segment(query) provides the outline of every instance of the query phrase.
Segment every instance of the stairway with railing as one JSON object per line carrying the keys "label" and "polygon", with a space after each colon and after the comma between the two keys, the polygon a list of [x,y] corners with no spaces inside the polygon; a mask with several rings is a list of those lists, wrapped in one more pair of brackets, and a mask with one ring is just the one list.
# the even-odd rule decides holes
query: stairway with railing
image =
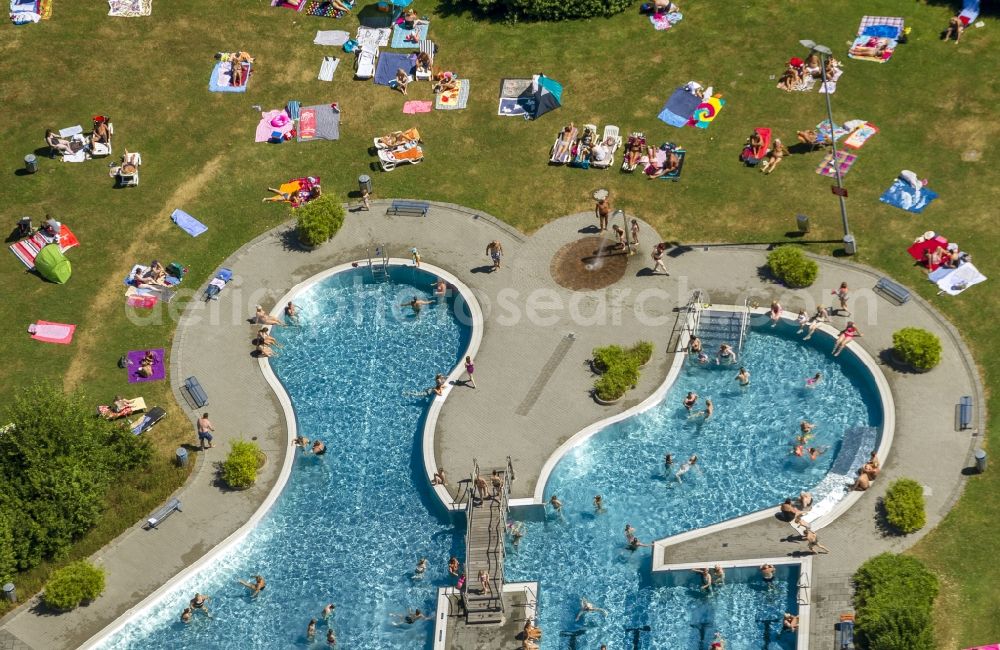
{"label": "stairway with railing", "polygon": [[389,280],[388,269],[388,265],[389,259],[385,244],[381,244],[375,247],[374,256],[370,248],[366,248],[367,257],[369,269],[374,280],[380,282]]}
{"label": "stairway with railing", "polygon": [[[467,624],[499,624],[505,621],[503,594],[504,583],[505,537],[510,486],[515,476],[509,456],[505,466],[482,474],[477,460],[473,460],[474,468],[465,501],[467,526],[466,539],[465,583],[461,589]],[[496,487],[492,480],[495,474],[499,480]]]}
{"label": "stairway with railing", "polygon": [[743,309],[735,310],[720,310],[708,308],[699,309],[694,334],[701,340],[702,348],[709,357],[717,352],[722,344],[730,345],[738,356],[741,355],[750,325],[749,303],[745,303]]}

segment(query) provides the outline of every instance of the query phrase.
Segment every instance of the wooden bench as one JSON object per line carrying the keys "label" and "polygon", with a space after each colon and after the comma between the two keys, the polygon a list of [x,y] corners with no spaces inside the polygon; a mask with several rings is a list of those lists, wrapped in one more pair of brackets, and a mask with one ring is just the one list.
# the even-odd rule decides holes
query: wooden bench
{"label": "wooden bench", "polygon": [[973,416],[973,404],[971,396],[962,396],[956,409],[957,415],[957,431],[963,431],[967,430],[971,427]]}
{"label": "wooden bench", "polygon": [[176,511],[181,511],[181,502],[176,498],[171,498],[165,505],[153,512],[147,520],[144,526],[147,530],[154,529],[164,520]]}
{"label": "wooden bench", "polygon": [[186,379],[183,387],[195,408],[201,408],[207,405],[209,401],[205,391],[196,378],[192,376]]}
{"label": "wooden bench", "polygon": [[909,290],[886,277],[882,277],[878,281],[873,290],[882,295],[899,306],[909,301],[911,295]]}
{"label": "wooden bench", "polygon": [[407,214],[415,216],[426,216],[430,206],[428,203],[419,201],[397,200],[393,200],[390,207],[386,209],[386,214],[400,215],[401,214]]}

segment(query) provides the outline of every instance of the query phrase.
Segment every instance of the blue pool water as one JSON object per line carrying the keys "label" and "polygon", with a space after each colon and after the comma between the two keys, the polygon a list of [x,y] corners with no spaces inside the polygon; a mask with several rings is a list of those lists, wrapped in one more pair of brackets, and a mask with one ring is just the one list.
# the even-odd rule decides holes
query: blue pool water
{"label": "blue pool water", "polygon": [[[398,305],[416,294],[427,299],[432,276],[412,269],[398,269],[393,284],[359,284],[360,271],[341,274],[315,285],[296,298],[305,315],[301,328],[277,328],[285,351],[271,363],[291,397],[301,434],[328,442],[326,457],[297,456],[292,478],[271,513],[237,548],[177,589],[105,645],[117,648],[263,648],[307,646],[305,625],[329,601],[339,605],[332,621],[342,647],[399,650],[430,647],[432,623],[399,629],[388,624],[392,614],[415,606],[433,612],[437,587],[447,585],[446,558],[464,553],[463,530],[440,511],[424,477],[419,438],[428,401],[406,393],[430,386],[434,374],[454,367],[468,343],[469,331],[450,304],[426,308],[420,318],[400,317]],[[669,585],[650,575],[650,549],[631,553],[624,548],[623,526],[629,521],[644,542],[767,507],[817,484],[829,467],[845,427],[882,422],[872,387],[860,378],[851,355],[832,360],[828,337],[801,345],[783,328],[764,328],[749,336],[743,361],[754,375],[750,388],[741,390],[733,379],[737,369],[686,367],[662,404],[638,416],[606,428],[561,460],[545,489],[565,502],[565,518],[526,523],[527,535],[510,556],[507,579],[540,581],[540,625],[546,632],[543,648],[560,648],[559,630],[587,629],[581,647],[625,647],[625,626],[650,625],[642,648],[697,648],[700,631],[722,630],[732,650],[762,647],[764,621],[794,609],[794,573],[782,574],[769,591],[751,574],[704,596],[692,581]],[[816,444],[832,448],[814,463],[787,455],[800,417],[818,423]],[[687,473],[682,484],[663,478],[662,456],[668,450],[679,460],[698,453],[700,469]],[[186,627],[177,618],[195,589],[212,596],[212,621],[199,616]],[[712,419],[689,418],[679,402],[688,389],[713,399],[717,409]],[[263,572],[269,586],[254,602],[235,580]],[[608,610],[609,616],[591,615],[579,625],[574,620],[582,595]],[[420,556],[431,560],[425,579],[411,580],[412,567]],[[595,517],[590,503],[597,493],[603,494],[609,512]],[[804,379],[821,370],[825,378],[816,390],[804,389]],[[792,648],[794,639],[786,633],[775,647]],[[327,631],[321,622],[316,647]]]}

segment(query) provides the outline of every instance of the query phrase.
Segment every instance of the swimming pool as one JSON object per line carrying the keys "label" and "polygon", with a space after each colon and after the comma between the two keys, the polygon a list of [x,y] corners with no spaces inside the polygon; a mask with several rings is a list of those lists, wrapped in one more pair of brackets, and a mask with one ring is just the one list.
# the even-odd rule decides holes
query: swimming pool
{"label": "swimming pool", "polygon": [[[292,400],[300,433],[328,441],[326,457],[297,456],[291,480],[265,520],[212,567],[185,581],[105,643],[103,647],[264,648],[306,645],[305,625],[329,601],[339,605],[331,621],[342,646],[397,650],[431,647],[431,623],[394,628],[391,617],[409,608],[434,609],[438,587],[447,585],[447,557],[465,552],[461,520],[451,521],[427,486],[420,441],[428,400],[412,396],[457,363],[471,336],[465,311],[451,302],[425,308],[420,318],[400,314],[399,305],[417,295],[428,300],[432,275],[410,268],[393,269],[393,283],[367,283],[367,271],[349,271],[321,281],[295,297],[305,317],[301,328],[278,328],[286,348],[271,364]],[[742,390],[734,379],[736,368],[686,366],[660,405],[602,430],[572,450],[557,465],[544,488],[546,498],[555,492],[566,505],[564,517],[526,523],[527,535],[509,557],[507,579],[540,581],[540,626],[547,631],[543,648],[561,648],[559,632],[584,630],[586,645],[620,644],[626,628],[649,625],[643,648],[695,648],[700,634],[722,630],[732,650],[761,647],[766,621],[794,608],[794,574],[781,574],[770,590],[752,580],[734,580],[708,597],[693,584],[666,584],[650,571],[650,550],[626,551],[622,531],[628,521],[644,543],[764,508],[819,483],[829,468],[845,428],[861,424],[878,426],[882,418],[876,393],[854,356],[830,357],[828,336],[801,344],[785,326],[753,330],[741,360],[754,374],[750,387]],[[816,443],[831,448],[814,462],[789,456],[789,446],[801,417],[818,423]],[[186,627],[178,615],[195,590],[212,595],[212,621],[199,616]],[[698,453],[700,468],[685,475],[682,484],[664,473],[661,459],[668,450],[679,460]],[[679,402],[688,389],[714,400],[713,418],[689,417]],[[266,575],[269,588],[254,601],[235,580],[259,573]],[[609,611],[574,621],[583,596]],[[431,560],[423,580],[410,579],[419,557]],[[820,370],[825,378],[815,390],[805,388],[804,380]],[[596,516],[590,503],[602,493],[608,512]],[[788,633],[772,642],[772,647],[795,647]]]}
{"label": "swimming pool", "polygon": [[[270,361],[293,403],[300,434],[327,442],[325,457],[297,454],[291,479],[271,512],[249,536],[215,564],[176,589],[139,620],[134,620],[105,645],[116,648],[276,648],[304,644],[306,625],[329,601],[338,604],[332,621],[341,647],[407,649],[423,646],[432,635],[429,622],[399,629],[387,624],[392,615],[413,607],[433,611],[437,585],[445,580],[448,554],[463,551],[462,535],[432,499],[423,470],[420,439],[428,398],[411,396],[433,384],[434,374],[450,372],[469,343],[470,331],[460,298],[423,308],[419,318],[399,305],[415,296],[430,300],[434,275],[410,268],[393,268],[393,283],[371,283],[368,270],[347,271],[319,282],[293,298],[303,314],[301,327],[275,328],[275,335],[284,345],[281,355]],[[185,627],[178,617],[195,590],[211,595],[212,620],[197,616]],[[269,586],[254,600],[235,579],[263,573]],[[431,559],[424,580],[410,579],[419,557]],[[321,621],[316,641],[325,640],[326,628]]]}
{"label": "swimming pool", "polygon": [[[624,627],[651,626],[649,648],[689,647],[689,624],[699,623],[706,608],[715,609],[714,625],[726,635],[731,649],[762,647],[763,621],[773,617],[775,591],[749,589],[742,593],[721,591],[708,600],[696,589],[659,586],[650,573],[650,549],[643,548],[633,553],[625,548],[624,526],[630,523],[644,543],[776,505],[820,483],[833,462],[845,430],[853,426],[881,426],[881,403],[870,375],[853,355],[830,356],[831,340],[827,335],[800,342],[792,325],[754,327],[747,340],[740,364],[751,372],[751,385],[743,389],[735,379],[738,366],[686,364],[661,403],[647,411],[609,426],[571,450],[560,460],[545,486],[545,499],[556,493],[565,506],[562,518],[549,511],[544,521],[525,523],[526,534],[508,559],[506,574],[510,580],[538,580],[541,586],[540,626],[547,630],[571,631],[579,627],[575,620],[581,596],[608,610],[608,616],[588,616],[588,644],[622,637]],[[789,454],[801,419],[817,423],[815,444],[828,449],[815,462]],[[689,415],[681,403],[688,390],[713,400],[715,411],[711,419]],[[699,463],[679,481],[672,475],[691,454],[699,456]],[[815,388],[807,388],[804,380],[820,371],[824,377]],[[603,496],[606,513],[594,514],[593,497]],[[670,451],[677,460],[669,473],[665,472],[663,456]],[[787,633],[781,642],[795,643]]]}

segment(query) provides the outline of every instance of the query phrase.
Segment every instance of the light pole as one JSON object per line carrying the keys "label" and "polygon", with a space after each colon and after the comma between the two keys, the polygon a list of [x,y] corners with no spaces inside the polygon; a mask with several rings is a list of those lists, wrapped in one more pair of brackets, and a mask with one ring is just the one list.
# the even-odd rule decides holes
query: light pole
{"label": "light pole", "polygon": [[[856,251],[856,243],[850,231],[841,172],[837,157],[836,139],[834,135],[834,123],[830,92],[825,92],[826,103],[830,128],[830,137],[833,167],[838,190],[837,194],[839,201],[844,233],[843,241],[846,255],[853,255]],[[828,90],[827,64],[828,56],[832,55],[832,50],[826,46],[804,38],[799,43],[812,51],[820,53],[821,57],[821,71],[824,90]]]}

